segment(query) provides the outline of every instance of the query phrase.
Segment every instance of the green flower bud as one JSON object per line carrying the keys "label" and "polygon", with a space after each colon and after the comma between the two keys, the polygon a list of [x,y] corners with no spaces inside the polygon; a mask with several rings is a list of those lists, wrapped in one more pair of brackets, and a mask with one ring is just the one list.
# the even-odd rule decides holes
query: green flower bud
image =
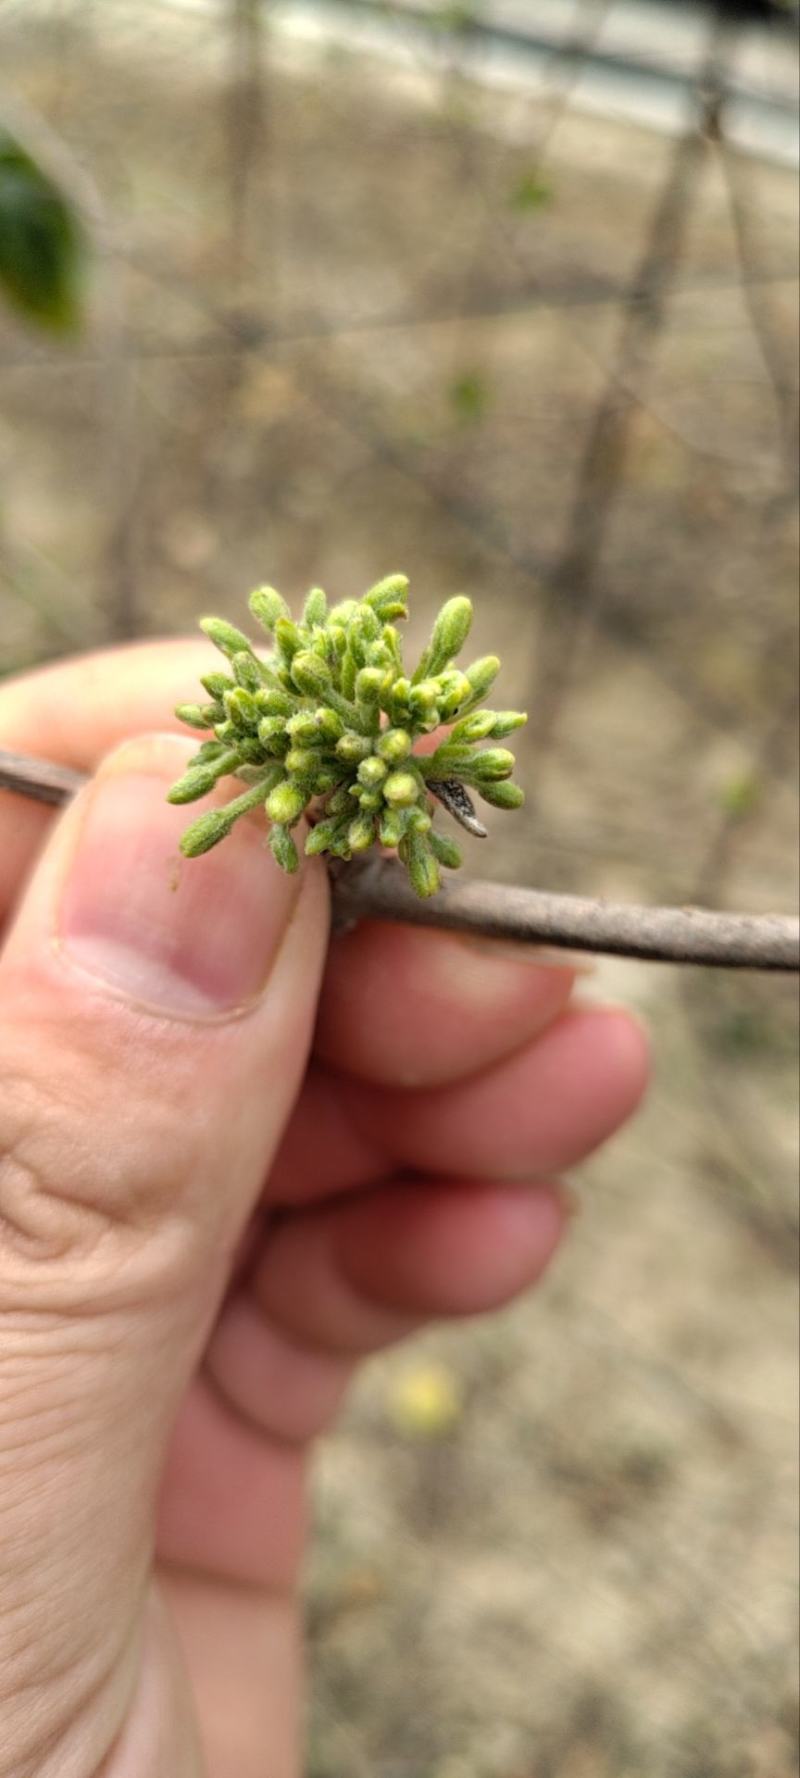
{"label": "green flower bud", "polygon": [[474,712],[458,721],[451,731],[449,739],[452,743],[462,742],[467,743],[476,742],[495,734],[494,725],[497,719],[495,712],[484,710]]}
{"label": "green flower bud", "polygon": [[284,735],[284,722],[280,716],[263,717],[258,725],[258,739],[267,750],[271,751],[275,742]]}
{"label": "green flower bud", "polygon": [[247,731],[257,727],[260,716],[259,708],[252,694],[237,685],[224,695],[224,707],[227,715],[239,731]]}
{"label": "green flower bud", "polygon": [[309,748],[291,747],[286,754],[284,762],[286,768],[290,773],[304,776],[314,772],[319,762],[319,755]]}
{"label": "green flower bud", "polygon": [[487,781],[479,783],[476,787],[482,798],[493,806],[501,809],[512,810],[521,807],[525,800],[523,791],[520,786],[508,780],[498,782]]}
{"label": "green flower bud", "polygon": [[344,729],[342,718],[336,711],[329,707],[321,706],[314,713],[314,722],[321,738],[329,742],[335,742],[343,735]]}
{"label": "green flower bud", "polygon": [[416,685],[411,687],[409,692],[408,699],[409,706],[414,713],[428,714],[438,703],[440,689],[437,679],[427,679]]}
{"label": "green flower bud", "polygon": [[295,844],[286,826],[278,822],[271,827],[268,838],[268,842],[271,852],[282,870],[292,875],[298,869],[299,859]]}
{"label": "green flower bud", "polygon": [[494,781],[509,777],[514,768],[515,760],[514,756],[508,749],[497,747],[473,754],[469,776],[477,782]]}
{"label": "green flower bud", "polygon": [[303,790],[285,778],[270,793],[266,800],[266,811],[271,821],[288,826],[298,819],[305,807],[308,799]]}
{"label": "green flower bud", "polygon": [[408,578],[400,573],[385,577],[368,590],[365,596],[365,602],[376,611],[383,620],[406,616],[407,602]]}
{"label": "green flower bud", "polygon": [[359,786],[359,794],[358,799],[363,812],[379,813],[384,806],[382,794],[379,790],[370,790]]}
{"label": "green flower bud", "polygon": [[411,772],[395,771],[385,781],[383,787],[383,794],[386,802],[395,807],[407,807],[417,802],[419,798],[420,788],[417,778]]}
{"label": "green flower bud", "polygon": [[258,621],[269,631],[273,631],[279,619],[288,619],[290,615],[288,605],[276,590],[268,586],[258,588],[251,593],[249,600],[249,608]]}
{"label": "green flower bud", "polygon": [[472,620],[472,606],[470,600],[463,596],[457,596],[447,601],[436,618],[430,642],[423,654],[413,678],[414,683],[420,683],[425,677],[439,673],[460,650],[469,632]]}
{"label": "green flower bud", "polygon": [[383,760],[372,755],[366,759],[359,765],[357,775],[360,783],[367,788],[375,788],[382,784],[387,775],[388,768]]}
{"label": "green flower bud", "polygon": [[256,695],[258,707],[264,714],[290,716],[295,707],[292,697],[288,692],[272,687],[261,689]]}
{"label": "green flower bud", "polygon": [[291,677],[298,689],[306,695],[318,698],[324,695],[330,684],[331,676],[329,668],[321,656],[309,649],[295,654],[291,664]]}
{"label": "green flower bud", "polygon": [[236,684],[251,692],[258,692],[262,687],[263,682],[260,668],[255,656],[249,652],[241,651],[232,658],[232,668]]}
{"label": "green flower bud", "polygon": [[257,806],[264,800],[264,783],[259,783],[221,808],[209,811],[192,824],[183,835],[180,841],[180,850],[185,857],[198,856],[213,848],[229,833],[235,821],[249,809]]}
{"label": "green flower bud", "polygon": [[430,814],[420,806],[410,810],[408,826],[408,831],[420,834],[428,834],[432,827],[432,820]]}
{"label": "green flower bud", "polygon": [[462,705],[468,701],[472,694],[472,689],[469,681],[463,673],[456,672],[442,676],[442,687],[439,698],[439,705],[443,718],[446,720],[457,714]]}
{"label": "green flower bud", "polygon": [[376,823],[373,815],[363,811],[351,821],[347,830],[347,839],[350,849],[354,852],[366,851],[373,843],[376,833]]}
{"label": "green flower bud", "polygon": [[209,617],[200,620],[200,627],[216,647],[231,660],[240,652],[252,653],[251,644],[245,635],[224,619]]}
{"label": "green flower bud", "polygon": [[503,738],[526,724],[528,716],[524,713],[511,711],[497,713],[491,732],[491,738],[498,740]]}
{"label": "green flower bud", "polygon": [[500,663],[498,656],[489,655],[480,658],[471,664],[466,670],[466,676],[472,689],[471,694],[474,703],[480,702],[486,695],[499,671]]}
{"label": "green flower bud", "polygon": [[301,709],[289,718],[285,723],[285,730],[294,745],[310,745],[319,744],[321,739],[314,714],[306,709]]}
{"label": "green flower bud", "polygon": [[222,672],[214,671],[200,677],[200,683],[214,700],[220,701],[226,691],[232,688],[232,680]]}
{"label": "green flower bud", "polygon": [[416,894],[421,898],[428,898],[437,892],[441,885],[439,866],[427,835],[420,835],[412,831],[404,836],[400,843],[399,854],[407,868],[411,882]]}
{"label": "green flower bud", "polygon": [[382,733],[375,743],[375,749],[378,755],[389,764],[397,764],[411,752],[412,742],[411,737],[406,730],[395,728],[389,728]]}
{"label": "green flower bud", "polygon": [[438,862],[448,869],[458,869],[462,863],[462,855],[459,848],[448,836],[442,835],[432,828],[429,835],[429,842]]}
{"label": "green flower bud", "polygon": [[374,704],[378,702],[384,689],[387,689],[390,680],[385,671],[377,667],[366,666],[358,672],[355,683],[355,695],[358,700],[367,703]]}
{"label": "green flower bud", "polygon": [[310,830],[305,840],[304,849],[306,855],[312,856],[320,855],[326,851],[337,824],[335,820],[325,819],[316,823]]}
{"label": "green flower bud", "polygon": [[340,602],[331,609],[329,616],[329,625],[347,627],[357,610],[357,601],[349,599]]}
{"label": "green flower bud", "polygon": [[167,796],[169,803],[182,804],[196,799],[208,793],[214,786],[219,778],[236,771],[241,762],[241,752],[237,749],[224,751],[215,758],[204,764],[191,764],[187,771],[171,788]]}
{"label": "green flower bud", "polygon": [[380,817],[379,826],[379,838],[382,845],[388,847],[397,848],[405,832],[404,811],[391,808],[385,808]]}
{"label": "green flower bud", "polygon": [[372,742],[368,737],[350,732],[346,732],[336,744],[335,752],[338,758],[349,764],[356,764],[370,756],[372,752]]}
{"label": "green flower bud", "polygon": [[281,654],[287,663],[291,663],[293,657],[303,646],[303,639],[298,626],[287,617],[280,617],[275,624],[275,639]]}
{"label": "green flower bud", "polygon": [[326,623],[327,615],[327,598],[322,588],[316,587],[310,590],[304,603],[302,617],[302,622],[306,627],[322,626]]}
{"label": "green flower bud", "polygon": [[322,796],[335,787],[340,781],[338,773],[331,767],[325,767],[315,772],[311,781],[311,788],[315,796]]}
{"label": "green flower bud", "polygon": [[175,712],[176,716],[189,727],[196,729],[207,729],[213,727],[214,723],[223,712],[218,704],[202,707],[196,704],[183,704],[176,707]]}

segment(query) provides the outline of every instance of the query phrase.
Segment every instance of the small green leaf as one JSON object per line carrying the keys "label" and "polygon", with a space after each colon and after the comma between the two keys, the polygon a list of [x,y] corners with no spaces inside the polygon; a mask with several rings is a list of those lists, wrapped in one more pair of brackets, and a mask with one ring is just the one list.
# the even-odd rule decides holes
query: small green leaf
{"label": "small green leaf", "polygon": [[11,136],[0,131],[0,285],[14,308],[41,326],[62,334],[76,330],[82,318],[82,302],[87,263],[87,239],[74,208],[49,177]]}
{"label": "small green leaf", "polygon": [[491,402],[491,393],[488,381],[478,372],[465,372],[450,385],[449,394],[449,401],[459,421],[465,424],[475,424],[485,417]]}
{"label": "small green leaf", "polygon": [[532,168],[522,173],[513,187],[509,196],[510,207],[520,213],[530,213],[546,207],[553,201],[553,187]]}

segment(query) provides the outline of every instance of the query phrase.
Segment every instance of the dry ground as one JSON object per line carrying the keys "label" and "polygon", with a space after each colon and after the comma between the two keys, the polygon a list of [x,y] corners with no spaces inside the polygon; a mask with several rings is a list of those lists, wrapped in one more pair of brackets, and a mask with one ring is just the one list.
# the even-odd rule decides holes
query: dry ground
{"label": "dry ground", "polygon": [[[267,577],[293,596],[318,579],[339,597],[397,566],[411,573],[421,634],[431,602],[456,589],[479,599],[478,648],[505,644],[504,703],[533,702],[534,738],[522,747],[532,811],[468,859],[473,872],[604,893],[790,908],[796,895],[793,660],[796,515],[793,493],[794,185],[790,175],[698,143],[677,175],[674,142],[573,112],[562,67],[547,101],[480,91],[444,41],[438,71],[384,71],[359,58],[267,42],[260,77],[229,90],[235,50],[219,24],[113,2],[0,9],[0,65],[70,142],[100,188],[105,217],[86,337],[58,347],[0,317],[0,664],[5,670],[112,634],[182,630],[205,608],[238,616],[248,585]],[[653,1034],[657,1082],[641,1118],[579,1181],[583,1207],[568,1250],[539,1295],[485,1326],[431,1334],[413,1350],[373,1364],[319,1465],[317,1554],[308,1585],[315,1669],[309,1778],[785,1778],[795,1773],[795,994],[782,981],[604,963],[583,991],[618,995],[645,1014]],[[434,1361],[443,1395],[438,1423],[425,1434],[406,1401]],[[546,736],[535,720],[578,620],[578,642]],[[670,179],[675,225],[647,270],[645,246]],[[570,550],[608,492],[607,520],[586,558],[570,569]],[[638,323],[625,291],[645,276]],[[605,399],[604,448],[589,447]]]}

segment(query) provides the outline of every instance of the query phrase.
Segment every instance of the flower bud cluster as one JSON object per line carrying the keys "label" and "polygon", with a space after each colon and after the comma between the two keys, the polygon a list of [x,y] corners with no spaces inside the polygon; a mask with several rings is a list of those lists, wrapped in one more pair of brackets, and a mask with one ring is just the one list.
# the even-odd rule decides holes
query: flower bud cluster
{"label": "flower bud cluster", "polygon": [[[273,637],[273,651],[259,656],[246,636],[224,619],[204,618],[200,626],[226,659],[229,671],[208,673],[201,681],[208,702],[178,706],[177,714],[190,728],[209,731],[185,774],[168,794],[173,803],[187,803],[207,794],[221,778],[233,774],[247,786],[233,801],[202,816],[184,834],[180,848],[190,858],[208,850],[226,836],[238,816],[262,803],[270,824],[269,846],[282,869],[294,872],[300,860],[291,830],[305,813],[312,823],[303,844],[307,855],[326,853],[345,861],[377,844],[397,851],[419,896],[430,896],[440,887],[440,866],[456,868],[462,860],[453,840],[434,831],[431,813],[438,798],[472,831],[484,832],[474,814],[472,790],[498,808],[519,808],[524,794],[511,780],[515,757],[503,746],[478,747],[478,743],[502,741],[526,720],[522,714],[480,708],[501,664],[495,655],[482,657],[462,671],[452,665],[469,632],[473,610],[467,597],[453,597],[442,607],[415,673],[406,675],[397,623],[407,616],[407,579],[394,574],[376,584],[363,598],[330,606],[321,588],[309,592],[298,623],[277,591],[263,586],[250,595],[250,612]],[[418,739],[443,727],[450,730],[433,753],[415,752]]]}

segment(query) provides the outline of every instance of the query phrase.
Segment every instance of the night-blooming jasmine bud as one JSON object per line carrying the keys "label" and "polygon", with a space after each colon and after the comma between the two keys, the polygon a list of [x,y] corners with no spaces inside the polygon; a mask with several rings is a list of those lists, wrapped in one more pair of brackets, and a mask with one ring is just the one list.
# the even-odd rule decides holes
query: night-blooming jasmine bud
{"label": "night-blooming jasmine bud", "polygon": [[167,800],[174,804],[182,804],[196,799],[210,791],[220,777],[236,771],[241,761],[241,755],[238,749],[225,751],[216,758],[205,763],[191,766],[187,771],[169,791]]}
{"label": "night-blooming jasmine bud", "polygon": [[291,773],[299,775],[307,775],[314,772],[319,762],[319,755],[311,749],[299,747],[291,747],[285,755],[285,768]]}
{"label": "night-blooming jasmine bud", "polygon": [[371,587],[365,596],[365,600],[377,613],[382,619],[390,621],[398,617],[406,617],[408,578],[400,573],[386,577]]}
{"label": "night-blooming jasmine bud", "polygon": [[500,668],[500,662],[498,656],[488,655],[478,659],[466,669],[466,676],[469,681],[473,700],[477,702],[485,696],[493,683]]}
{"label": "night-blooming jasmine bud", "polygon": [[490,733],[492,738],[499,740],[525,725],[528,716],[524,713],[511,711],[497,713]]}
{"label": "night-blooming jasmine bud", "polygon": [[379,828],[379,835],[380,843],[385,846],[395,848],[399,845],[405,830],[402,811],[390,808],[385,808],[380,817]]}
{"label": "night-blooming jasmine bud", "polygon": [[330,670],[322,657],[310,650],[305,650],[295,654],[291,664],[291,678],[300,691],[306,695],[319,698],[323,696],[330,684],[331,678]]}
{"label": "night-blooming jasmine bud", "polygon": [[430,642],[423,654],[413,678],[415,683],[419,683],[424,677],[439,673],[461,649],[471,626],[472,616],[471,602],[465,596],[457,596],[447,601],[436,618]]}
{"label": "night-blooming jasmine bud", "polygon": [[282,870],[290,874],[294,873],[298,869],[299,859],[295,844],[285,824],[276,823],[270,830],[268,841],[272,853]]}
{"label": "night-blooming jasmine bud", "polygon": [[351,822],[347,830],[347,838],[350,848],[355,852],[367,850],[372,844],[375,838],[376,826],[374,815],[362,811]]}
{"label": "night-blooming jasmine bud", "polygon": [[326,706],[321,706],[314,713],[314,723],[320,735],[324,740],[335,742],[342,736],[344,729],[342,718],[336,711]]}
{"label": "night-blooming jasmine bud", "polygon": [[239,730],[246,731],[256,728],[261,715],[253,694],[236,685],[233,690],[225,694],[224,703],[226,714]]}
{"label": "night-blooming jasmine bud", "polygon": [[327,598],[322,588],[316,587],[310,590],[304,603],[302,617],[303,624],[309,627],[324,625],[327,617]]}
{"label": "night-blooming jasmine bud", "polygon": [[273,789],[266,800],[266,811],[271,821],[288,826],[298,819],[306,805],[307,797],[299,787],[288,780],[284,780]]}
{"label": "night-blooming jasmine bud", "polygon": [[297,651],[303,647],[303,638],[297,625],[291,620],[287,618],[279,618],[275,625],[275,639],[284,661],[290,662]]}
{"label": "night-blooming jasmine bud", "polygon": [[524,802],[524,793],[520,786],[510,781],[506,780],[498,782],[482,782],[476,786],[482,798],[493,806],[501,809],[510,810],[518,809]]}
{"label": "night-blooming jasmine bud", "polygon": [[427,836],[410,831],[404,837],[399,847],[400,856],[407,867],[413,888],[419,897],[428,898],[437,892],[441,884],[439,867]]}
{"label": "night-blooming jasmine bud", "polygon": [[221,713],[220,705],[202,707],[196,704],[183,704],[176,707],[175,713],[181,721],[193,728],[200,729],[210,728]]}
{"label": "night-blooming jasmine bud", "polygon": [[406,730],[395,728],[386,729],[376,742],[375,746],[377,754],[389,764],[396,764],[408,756],[411,751],[412,743],[411,737]]}
{"label": "night-blooming jasmine bud", "polygon": [[185,857],[198,856],[211,849],[229,833],[235,821],[249,809],[256,807],[263,800],[264,788],[260,784],[253,787],[221,808],[212,810],[202,816],[185,832],[180,841],[180,850]]}
{"label": "night-blooming jasmine bud", "polygon": [[306,709],[302,709],[288,719],[285,723],[285,730],[293,744],[301,745],[318,744],[321,739],[315,715]]}
{"label": "night-blooming jasmine bud", "polygon": [[383,760],[374,756],[365,759],[359,766],[357,775],[361,784],[368,788],[374,788],[382,784],[387,775],[387,765]]}
{"label": "night-blooming jasmine bud", "polygon": [[413,805],[418,799],[420,787],[417,778],[410,772],[397,771],[390,774],[383,786],[383,794],[386,801],[396,807],[405,807]]}
{"label": "night-blooming jasmine bud", "polygon": [[474,754],[470,769],[470,776],[480,782],[500,780],[509,777],[514,768],[515,762],[514,756],[509,750],[497,747]]}
{"label": "night-blooming jasmine bud", "polygon": [[216,647],[231,660],[240,652],[252,652],[251,644],[245,635],[225,620],[213,617],[200,619],[200,627]]}
{"label": "night-blooming jasmine bud", "polygon": [[385,671],[377,667],[365,667],[358,672],[355,683],[355,695],[358,700],[367,703],[377,703],[382,692],[391,683]]}
{"label": "night-blooming jasmine bud", "polygon": [[450,735],[450,741],[456,743],[460,742],[467,743],[476,742],[495,734],[496,713],[484,710],[474,712],[458,721],[453,728]]}
{"label": "night-blooming jasmine bud", "polygon": [[288,606],[280,594],[275,589],[263,585],[250,594],[249,606],[252,613],[267,630],[272,631],[280,618],[288,619],[290,615]]}
{"label": "night-blooming jasmine bud", "polygon": [[258,661],[254,655],[249,652],[241,651],[232,658],[232,667],[235,680],[238,685],[251,692],[257,692],[261,689],[263,681]]}
{"label": "night-blooming jasmine bud", "polygon": [[356,764],[370,756],[372,752],[372,742],[368,737],[347,732],[337,741],[335,750],[337,757],[348,764]]}
{"label": "night-blooming jasmine bud", "polygon": [[271,751],[274,744],[285,732],[284,720],[279,716],[264,717],[259,723],[257,732],[259,740],[264,747]]}
{"label": "night-blooming jasmine bud", "polygon": [[200,677],[200,683],[213,699],[217,701],[221,700],[225,691],[232,688],[232,681],[225,673],[214,671]]}

